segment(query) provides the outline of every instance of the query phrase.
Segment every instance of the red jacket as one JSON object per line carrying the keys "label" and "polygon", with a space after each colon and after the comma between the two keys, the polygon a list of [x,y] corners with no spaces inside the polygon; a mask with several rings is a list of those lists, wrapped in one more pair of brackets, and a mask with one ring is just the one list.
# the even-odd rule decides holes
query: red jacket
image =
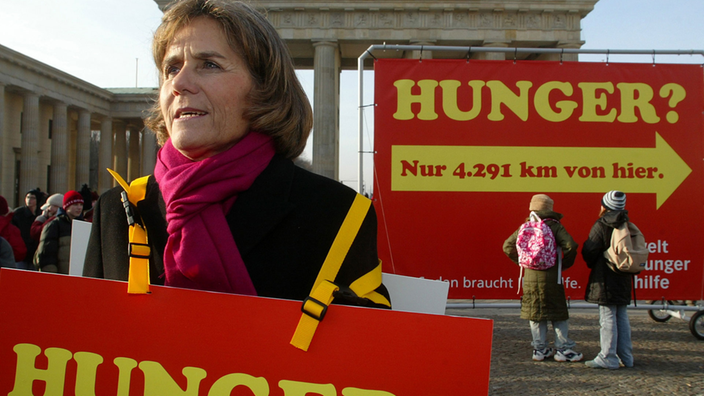
{"label": "red jacket", "polygon": [[0,216],[0,236],[7,240],[12,247],[16,263],[17,262],[24,260],[27,252],[27,248],[21,235],[20,229],[11,223],[12,215]]}
{"label": "red jacket", "polygon": [[38,242],[40,241],[42,231],[45,226],[52,220],[56,218],[56,215],[50,217],[50,218],[46,219],[43,214],[38,216],[32,224],[30,230],[30,237]]}

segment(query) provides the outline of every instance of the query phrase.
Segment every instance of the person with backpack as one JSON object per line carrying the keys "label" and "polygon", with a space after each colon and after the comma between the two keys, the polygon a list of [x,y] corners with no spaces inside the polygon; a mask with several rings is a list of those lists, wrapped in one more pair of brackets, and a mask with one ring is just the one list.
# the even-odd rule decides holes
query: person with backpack
{"label": "person with backpack", "polygon": [[[521,308],[521,318],[529,320],[532,336],[532,360],[541,361],[552,356],[559,362],[575,362],[583,360],[583,354],[574,350],[576,343],[568,337],[568,323],[569,315],[561,273],[572,266],[576,257],[578,245],[560,222],[564,215],[553,211],[554,201],[544,193],[532,196],[529,207],[531,215],[527,221],[503,243],[503,251],[513,261],[521,267],[525,274],[522,278],[523,294]],[[555,349],[548,347],[547,334],[549,320],[555,332]]]}
{"label": "person with backpack", "polygon": [[625,209],[626,201],[626,193],[617,190],[613,190],[606,193],[602,198],[599,218],[592,227],[587,240],[583,246],[582,255],[587,265],[591,270],[585,294],[585,301],[599,305],[600,341],[601,351],[594,359],[584,362],[589,368],[599,368],[618,369],[620,365],[619,360],[626,367],[633,367],[634,362],[631,339],[631,330],[627,311],[627,307],[631,300],[632,278],[630,274],[617,273],[609,267],[605,253],[611,245],[612,235],[615,229],[629,221],[628,213]]}

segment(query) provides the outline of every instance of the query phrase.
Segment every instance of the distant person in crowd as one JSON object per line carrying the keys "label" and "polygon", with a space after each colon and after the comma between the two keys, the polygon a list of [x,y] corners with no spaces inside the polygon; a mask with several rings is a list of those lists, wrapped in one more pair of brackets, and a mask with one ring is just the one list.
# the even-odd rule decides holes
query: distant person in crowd
{"label": "distant person in crowd", "polygon": [[[220,0],[183,0],[171,4],[154,36],[153,53],[160,77],[159,99],[147,124],[156,133],[160,148],[154,175],[148,178],[145,198],[132,208],[146,227],[151,252],[150,263],[151,283],[176,287],[299,300],[307,298],[333,242],[354,200],[365,199],[343,184],[297,167],[293,162],[303,150],[312,127],[312,109],[298,80],[287,47],[267,18],[245,2]],[[127,280],[129,259],[127,255],[128,225],[120,195],[122,188],[112,189],[101,195],[96,207],[84,269],[84,276]],[[351,285],[366,274],[374,275],[381,268],[377,253],[377,219],[371,206],[333,282],[346,292],[334,294],[336,303],[389,307],[388,294],[379,277],[353,292],[362,282]]]}
{"label": "distant person in crowd", "polygon": [[92,222],[95,205],[99,197],[96,191],[90,190],[86,184],[84,184],[82,189],[80,192],[84,200],[84,207],[83,220],[88,222]]}
{"label": "distant person in crowd", "polygon": [[593,359],[585,362],[588,367],[599,368],[618,369],[622,363],[626,367],[633,367],[634,361],[631,338],[631,329],[627,309],[631,301],[632,281],[632,275],[615,273],[608,265],[604,253],[611,246],[611,238],[613,231],[625,222],[629,221],[628,213],[625,209],[626,203],[626,194],[616,189],[608,192],[603,196],[598,219],[594,224],[582,249],[582,255],[587,265],[591,270],[585,294],[585,301],[599,305],[600,339],[601,352]]}
{"label": "distant person in crowd", "polygon": [[12,247],[8,241],[4,238],[0,236],[0,267],[11,268],[16,268],[16,262]]}
{"label": "distant person in crowd", "polygon": [[40,242],[34,260],[35,265],[39,271],[65,274],[69,273],[70,252],[72,221],[76,219],[82,220],[83,204],[83,198],[79,192],[71,190],[64,195],[62,208],[58,210],[56,218],[47,224],[42,231]]}
{"label": "distant person in crowd", "polygon": [[[0,196],[0,237],[4,238],[6,242],[10,245],[14,259],[14,263],[20,262],[24,260],[27,252],[27,249],[19,228],[12,224],[13,213],[9,211],[9,208],[6,199],[2,196]],[[17,267],[13,263],[12,268]]]}
{"label": "distant person in crowd", "polygon": [[32,259],[37,248],[37,242],[31,236],[31,227],[36,217],[41,214],[40,204],[38,205],[37,197],[41,197],[42,193],[36,189],[26,192],[25,199],[25,205],[14,210],[14,214],[11,222],[20,229],[22,238],[24,241],[26,249],[26,254],[23,260],[17,263],[17,268],[33,270]]}
{"label": "distant person in crowd", "polygon": [[46,202],[48,197],[48,194],[44,192],[38,187],[37,186],[34,190],[36,195],[37,205],[39,207],[43,206]]}
{"label": "distant person in crowd", "polygon": [[[568,335],[568,325],[569,313],[567,308],[565,292],[561,279],[561,271],[570,268],[574,263],[577,253],[578,245],[560,222],[564,215],[553,211],[554,201],[548,196],[544,194],[537,194],[532,197],[529,206],[529,210],[536,213],[538,217],[545,222],[554,236],[556,248],[555,265],[545,270],[537,270],[524,268],[525,273],[522,286],[523,290],[521,309],[521,318],[530,321],[533,348],[532,359],[536,361],[542,361],[546,358],[554,356],[554,360],[561,362],[575,362],[583,360],[583,354],[574,350],[576,344]],[[503,243],[503,251],[514,263],[519,264],[519,255],[517,245],[520,228]],[[550,347],[547,340],[548,322],[551,322],[555,334],[554,349]],[[561,264],[559,262],[559,254],[563,254]]]}
{"label": "distant person in crowd", "polygon": [[31,237],[38,242],[40,239],[43,227],[55,218],[58,211],[63,205],[63,194],[52,194],[47,200],[45,204],[41,206],[42,213],[35,220],[32,224],[30,232]]}

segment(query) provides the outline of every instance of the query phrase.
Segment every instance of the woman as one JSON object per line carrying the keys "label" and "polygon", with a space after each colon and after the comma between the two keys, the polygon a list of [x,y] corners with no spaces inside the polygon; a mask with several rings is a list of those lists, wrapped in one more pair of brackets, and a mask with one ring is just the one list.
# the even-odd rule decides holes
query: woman
{"label": "woman", "polygon": [[65,274],[69,273],[72,221],[76,219],[82,220],[83,204],[84,203],[81,194],[76,191],[70,191],[63,195],[63,205],[58,211],[55,218],[48,223],[42,230],[39,244],[34,259],[35,266],[39,271]]}
{"label": "woman", "polygon": [[620,361],[626,367],[633,367],[634,361],[632,351],[631,332],[627,309],[631,297],[631,276],[616,273],[609,268],[604,253],[610,246],[613,230],[629,220],[628,213],[625,209],[626,201],[626,194],[617,190],[611,190],[603,196],[598,220],[594,223],[587,240],[583,246],[582,255],[587,265],[591,269],[585,295],[586,302],[599,304],[600,324],[600,342],[601,350],[596,358],[585,363],[588,367],[616,369],[620,368]]}
{"label": "woman", "polygon": [[[563,284],[557,282],[560,276],[558,264],[545,270],[536,270],[525,268],[525,275],[523,279],[523,294],[521,308],[521,318],[530,321],[533,348],[532,359],[536,361],[542,361],[546,358],[554,356],[554,360],[561,362],[577,362],[583,360],[583,354],[574,350],[576,344],[568,335],[568,322],[569,316]],[[544,194],[537,194],[532,197],[529,206],[529,210],[536,213],[547,224],[555,239],[556,247],[560,248],[563,255],[561,266],[561,270],[566,270],[572,266],[576,257],[578,246],[571,236],[559,221],[563,218],[562,214],[553,211],[554,201],[548,196]],[[516,231],[504,242],[503,252],[518,265],[519,261],[517,245],[518,231]],[[548,347],[547,335],[548,327],[549,320],[555,332],[555,349]]]}
{"label": "woman", "polygon": [[[204,290],[302,300],[307,297],[330,247],[356,195],[354,191],[337,182],[311,173],[295,166],[292,161],[303,151],[312,125],[312,113],[284,43],[266,19],[254,9],[244,3],[219,0],[186,0],[172,4],[155,34],[153,54],[160,73],[160,91],[159,100],[148,123],[161,145],[154,176],[149,178],[145,199],[137,204],[138,220],[146,226],[151,251],[150,264],[151,283]],[[98,200],[83,275],[124,280],[128,277],[127,239],[128,227],[118,188],[109,191]],[[334,282],[343,288],[379,266],[376,248],[376,217],[373,209],[368,212]],[[335,301],[367,305],[376,305],[351,293],[340,293]],[[388,297],[383,284],[376,290]]]}

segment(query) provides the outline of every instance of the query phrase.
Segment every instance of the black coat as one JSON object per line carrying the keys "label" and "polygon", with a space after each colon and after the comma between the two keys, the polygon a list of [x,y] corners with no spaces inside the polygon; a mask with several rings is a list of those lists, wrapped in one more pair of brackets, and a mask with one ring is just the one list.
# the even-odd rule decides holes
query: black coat
{"label": "black coat", "polygon": [[[355,191],[337,182],[296,167],[290,160],[275,156],[249,189],[239,195],[226,218],[240,253],[259,296],[299,300],[307,297],[331,245],[356,195]],[[121,186],[102,194],[96,205],[92,230],[84,267],[84,276],[122,280],[128,279],[128,224],[120,198]],[[168,236],[166,229],[165,204],[153,175],[148,182],[145,199],[138,203],[138,211],[146,227],[151,248],[150,273],[152,284],[164,284],[163,254]],[[378,266],[377,245],[377,222],[375,213],[371,207],[334,283],[344,287]],[[366,305],[367,300],[352,299],[351,303]],[[387,297],[388,293],[383,285],[376,290]]]}
{"label": "black coat", "polygon": [[587,265],[591,270],[584,299],[588,302],[603,305],[628,305],[631,300],[631,292],[632,276],[617,273],[610,269],[603,254],[609,247],[613,230],[628,220],[628,211],[608,211],[595,222],[586,241],[583,246],[582,255]]}

